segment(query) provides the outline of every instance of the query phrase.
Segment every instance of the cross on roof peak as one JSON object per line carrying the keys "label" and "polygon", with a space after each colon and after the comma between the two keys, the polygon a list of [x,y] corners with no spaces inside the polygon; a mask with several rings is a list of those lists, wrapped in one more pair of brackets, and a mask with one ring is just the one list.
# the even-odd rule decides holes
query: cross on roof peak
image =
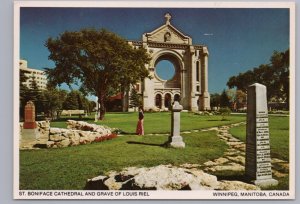
{"label": "cross on roof peak", "polygon": [[166,24],[170,24],[171,15],[168,13],[165,14]]}

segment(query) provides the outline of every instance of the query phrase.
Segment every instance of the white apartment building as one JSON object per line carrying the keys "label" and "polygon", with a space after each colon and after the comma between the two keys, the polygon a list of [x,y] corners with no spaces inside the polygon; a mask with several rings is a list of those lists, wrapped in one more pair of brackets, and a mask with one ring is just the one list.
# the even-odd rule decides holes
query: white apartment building
{"label": "white apartment building", "polygon": [[27,78],[26,82],[22,83],[25,85],[29,88],[31,88],[32,81],[35,80],[39,89],[46,89],[47,85],[47,79],[46,75],[44,71],[31,68],[28,68],[28,64],[26,60],[20,60],[19,67],[21,69],[19,70],[24,72]]}

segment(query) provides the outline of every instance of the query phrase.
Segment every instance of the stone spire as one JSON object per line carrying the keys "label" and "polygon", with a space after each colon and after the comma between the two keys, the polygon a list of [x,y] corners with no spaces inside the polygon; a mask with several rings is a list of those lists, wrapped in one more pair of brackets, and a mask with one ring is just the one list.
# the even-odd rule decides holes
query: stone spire
{"label": "stone spire", "polygon": [[165,16],[166,21],[166,25],[169,25],[170,23],[171,15],[168,13],[166,13]]}

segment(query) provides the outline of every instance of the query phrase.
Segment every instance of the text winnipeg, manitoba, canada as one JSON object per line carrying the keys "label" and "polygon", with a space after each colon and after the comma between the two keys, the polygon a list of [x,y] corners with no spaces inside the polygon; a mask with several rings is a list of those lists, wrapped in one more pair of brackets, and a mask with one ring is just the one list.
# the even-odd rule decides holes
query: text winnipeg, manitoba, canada
{"label": "text winnipeg, manitoba, canada", "polygon": [[278,196],[282,197],[289,196],[289,192],[280,191],[274,192],[275,191],[267,192],[258,192],[260,191],[254,192],[238,192],[234,191],[236,192],[213,192],[213,196],[216,197],[280,197]]}

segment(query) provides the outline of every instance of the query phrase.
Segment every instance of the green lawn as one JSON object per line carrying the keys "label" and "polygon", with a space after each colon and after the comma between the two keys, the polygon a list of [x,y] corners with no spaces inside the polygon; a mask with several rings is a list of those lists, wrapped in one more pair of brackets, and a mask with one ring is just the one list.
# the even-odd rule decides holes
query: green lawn
{"label": "green lawn", "polygon": [[[183,134],[184,141],[186,144],[186,148],[182,149],[167,148],[162,145],[168,140],[168,136],[159,135],[137,136],[131,134],[135,132],[137,120],[137,113],[107,113],[104,121],[97,122],[97,124],[103,124],[112,127],[118,128],[127,133],[124,135],[112,140],[86,145],[56,149],[24,150],[20,151],[20,189],[38,189],[42,190],[55,189],[83,189],[85,185],[86,180],[107,172],[111,170],[120,170],[125,167],[134,166],[155,166],[161,164],[170,164],[177,165],[185,163],[194,163],[198,164],[221,157],[228,146],[217,137],[215,131],[201,132],[194,132],[190,134]],[[289,117],[270,116],[270,130],[271,150],[272,156],[283,159],[288,160],[289,156],[288,152],[289,138]],[[205,128],[245,121],[245,115],[234,115],[226,116],[226,120],[221,121],[222,116],[201,116],[190,113],[181,113],[181,131],[188,130]],[[170,133],[170,112],[163,113],[145,113],[145,120],[144,124],[146,134],[153,133]],[[93,124],[95,119],[91,115],[89,118],[65,117],[59,121],[51,122],[51,127],[66,127],[66,119],[84,120]],[[235,136],[245,141],[245,126],[240,126],[229,130]],[[285,190],[288,186],[288,181],[285,177],[282,182]]]}
{"label": "green lawn", "polygon": [[125,167],[134,166],[153,166],[161,164],[172,164],[177,165],[185,163],[201,163],[222,156],[227,147],[225,143],[217,138],[215,131],[199,132],[186,135],[182,135],[187,148],[181,149],[167,148],[162,146],[167,140],[169,136],[121,136],[115,139],[100,143],[57,149],[48,149],[20,151],[20,189],[38,189],[42,190],[55,189],[83,189],[88,178],[92,178],[111,170],[119,170]]}
{"label": "green lawn", "polygon": [[[195,115],[192,113],[181,113],[181,131],[187,130],[198,129],[217,126],[234,123],[238,122],[245,121],[245,115],[236,115],[226,116],[226,120],[222,120],[222,116],[205,116]],[[96,124],[103,124],[114,128],[118,128],[127,133],[131,134],[135,133],[136,126],[138,117],[137,113],[107,113],[105,116],[105,120],[97,122]],[[145,113],[144,124],[145,130],[145,134],[154,133],[169,133],[171,126],[171,112],[162,112],[160,113]],[[69,119],[81,120],[77,117],[65,117],[60,120],[62,121],[51,122],[51,127],[55,127],[66,128],[65,120]],[[94,123],[93,115],[83,119],[90,123]]]}
{"label": "green lawn", "polygon": [[[289,117],[279,116],[269,116],[270,141],[271,147],[271,153],[272,157],[280,158],[281,159],[285,160],[289,160]],[[236,127],[230,129],[230,133],[234,136],[245,142],[246,140],[246,126],[245,125]]]}

